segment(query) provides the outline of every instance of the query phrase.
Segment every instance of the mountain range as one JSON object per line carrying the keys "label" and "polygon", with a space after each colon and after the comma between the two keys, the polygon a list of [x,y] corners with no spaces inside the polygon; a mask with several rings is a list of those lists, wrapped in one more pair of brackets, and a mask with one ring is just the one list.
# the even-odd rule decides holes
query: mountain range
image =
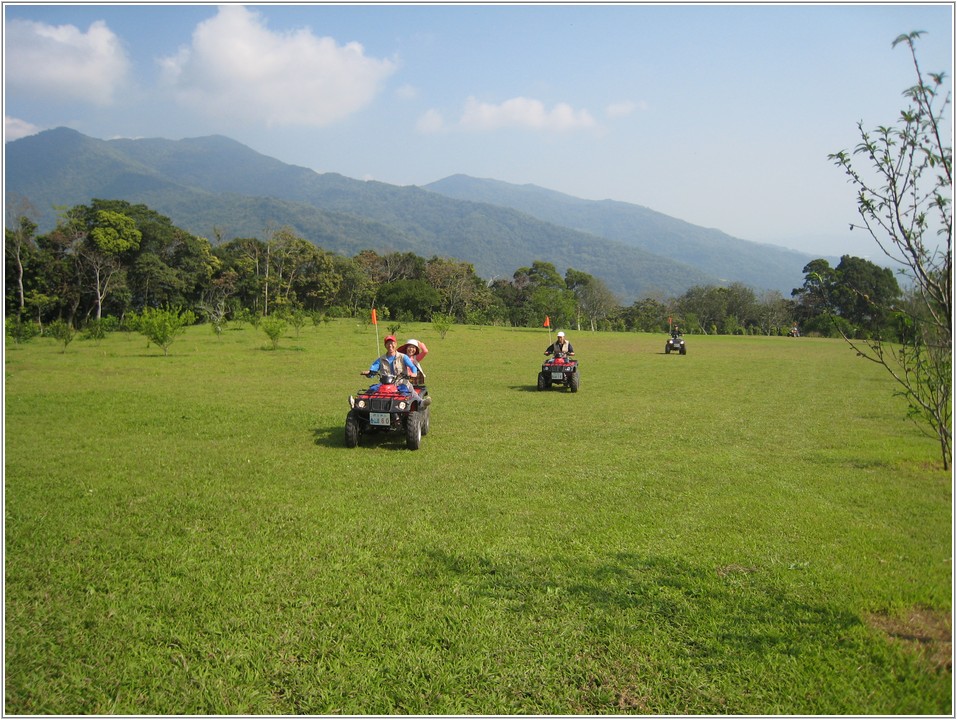
{"label": "mountain range", "polygon": [[778,290],[786,296],[804,281],[802,269],[814,256],[776,246],[737,239],[714,229],[702,228],[637,205],[608,200],[588,201],[539,187],[455,175],[422,187],[359,180],[284,163],[222,136],[181,139],[95,139],[68,128],[57,128],[5,144],[5,188],[7,203],[28,199],[41,233],[54,228],[57,208],[89,203],[93,199],[118,199],[147,205],[187,231],[216,241],[244,237],[265,238],[270,231],[286,227],[327,250],[350,256],[362,250],[411,252],[426,258],[437,255],[470,262],[483,279],[510,278],[516,270],[538,260],[552,262],[561,275],[570,267],[599,277],[625,303],[650,294],[677,296],[692,286],[741,282],[757,290]]}

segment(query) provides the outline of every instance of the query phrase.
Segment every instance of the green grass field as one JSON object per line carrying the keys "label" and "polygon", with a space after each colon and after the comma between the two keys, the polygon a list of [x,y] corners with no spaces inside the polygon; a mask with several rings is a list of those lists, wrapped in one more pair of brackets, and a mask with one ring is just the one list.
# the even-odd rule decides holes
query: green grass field
{"label": "green grass field", "polygon": [[432,422],[420,450],[410,452],[399,434],[345,449],[342,434],[348,396],[367,382],[359,374],[378,354],[373,326],[337,321],[286,335],[272,351],[265,334],[246,326],[215,337],[208,327],[192,327],[164,356],[141,336],[122,334],[61,347],[46,338],[5,349],[5,713],[11,714],[951,714],[952,481],[939,466],[937,445],[904,420],[905,408],[885,373],[832,339],[688,336],[688,356],[664,355],[665,335],[569,332],[581,364],[581,391],[536,391],[536,378],[548,336],[545,330],[455,327],[441,340],[428,325],[405,325],[398,335],[426,340]]}

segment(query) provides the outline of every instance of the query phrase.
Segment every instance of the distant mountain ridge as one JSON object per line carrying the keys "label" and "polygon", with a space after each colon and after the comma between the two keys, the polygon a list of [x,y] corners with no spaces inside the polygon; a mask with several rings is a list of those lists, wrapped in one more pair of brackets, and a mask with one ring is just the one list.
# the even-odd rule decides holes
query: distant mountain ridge
{"label": "distant mountain ridge", "polygon": [[798,287],[804,279],[801,270],[811,257],[806,254],[772,245],[761,244],[735,238],[715,229],[703,228],[638,205],[611,200],[589,201],[531,185],[514,185],[495,180],[478,179],[463,175],[455,175],[425,186],[425,188],[452,197],[510,207],[542,220],[634,246],[660,256],[708,270],[725,283],[736,280],[757,288]]}
{"label": "distant mountain ridge", "polygon": [[363,249],[446,256],[470,262],[482,278],[506,277],[537,260],[551,261],[562,274],[568,266],[600,277],[625,303],[653,292],[672,297],[695,285],[740,281],[759,289],[777,289],[787,293],[804,279],[801,270],[812,256],[740,240],[626,203],[587,201],[540,188],[456,176],[419,188],[356,180],[334,173],[320,173],[264,156],[229,138],[216,136],[180,140],[150,139],[98,140],[64,127],[6,143],[6,199],[24,197],[36,207],[41,233],[50,230],[56,221],[54,207],[87,204],[96,197],[145,204],[190,232],[211,238],[264,237],[268,230],[286,226],[327,250],[351,256]]}

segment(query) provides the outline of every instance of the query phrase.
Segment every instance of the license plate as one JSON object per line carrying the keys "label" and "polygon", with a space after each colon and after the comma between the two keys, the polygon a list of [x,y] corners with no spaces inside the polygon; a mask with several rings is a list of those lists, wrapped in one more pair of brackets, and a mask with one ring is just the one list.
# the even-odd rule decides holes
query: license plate
{"label": "license plate", "polygon": [[555,380],[560,380],[564,378],[564,373],[562,372],[553,372],[552,375],[552,379]]}
{"label": "license plate", "polygon": [[370,425],[379,426],[391,426],[391,415],[388,413],[381,413],[371,412],[369,419]]}

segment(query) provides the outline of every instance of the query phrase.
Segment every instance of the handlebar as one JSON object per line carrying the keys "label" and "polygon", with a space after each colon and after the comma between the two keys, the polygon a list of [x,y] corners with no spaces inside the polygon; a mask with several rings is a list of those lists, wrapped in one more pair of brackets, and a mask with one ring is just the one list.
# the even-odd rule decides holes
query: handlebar
{"label": "handlebar", "polygon": [[372,372],[368,371],[360,371],[360,374],[369,377],[378,377],[382,380],[384,384],[395,384],[397,381],[406,380],[411,382],[414,379],[405,373],[402,373],[395,375],[380,370]]}

